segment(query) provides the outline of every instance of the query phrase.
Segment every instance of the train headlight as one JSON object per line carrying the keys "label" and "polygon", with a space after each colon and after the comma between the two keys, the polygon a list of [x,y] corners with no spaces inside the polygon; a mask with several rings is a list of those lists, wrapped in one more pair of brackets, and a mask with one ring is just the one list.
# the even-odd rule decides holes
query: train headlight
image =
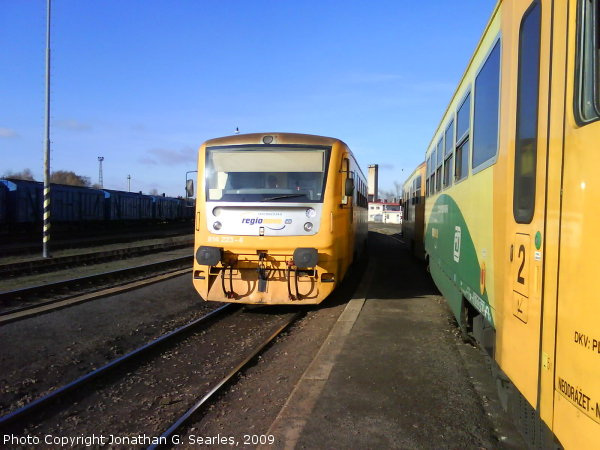
{"label": "train headlight", "polygon": [[197,262],[201,265],[212,266],[216,265],[222,258],[222,250],[221,248],[206,246],[200,246],[196,252],[196,258]]}
{"label": "train headlight", "polygon": [[297,248],[294,250],[293,257],[294,263],[297,267],[302,268],[307,268],[316,266],[318,262],[318,252],[316,248]]}
{"label": "train headlight", "polygon": [[316,215],[316,211],[312,208],[307,208],[306,211],[306,216],[309,218],[314,218]]}
{"label": "train headlight", "polygon": [[310,232],[313,228],[313,224],[310,222],[306,222],[304,225],[304,229],[306,232]]}
{"label": "train headlight", "polygon": [[216,220],[213,224],[213,228],[218,231],[219,230],[223,227],[222,226],[221,222],[217,221]]}

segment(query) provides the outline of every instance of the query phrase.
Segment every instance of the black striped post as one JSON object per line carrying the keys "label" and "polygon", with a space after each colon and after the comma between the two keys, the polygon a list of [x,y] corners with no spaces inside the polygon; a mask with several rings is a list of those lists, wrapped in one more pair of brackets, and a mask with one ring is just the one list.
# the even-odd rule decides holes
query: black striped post
{"label": "black striped post", "polygon": [[[50,257],[49,252],[50,230],[51,223],[50,222],[50,187],[49,183],[44,182],[43,210],[43,257],[46,258]],[[49,180],[49,176],[44,178]]]}
{"label": "black striped post", "polygon": [[47,28],[46,32],[47,36],[46,55],[46,106],[45,129],[44,167],[44,185],[43,208],[43,257],[46,258],[50,257],[49,251],[50,231],[50,44],[51,4],[51,0],[47,0]]}

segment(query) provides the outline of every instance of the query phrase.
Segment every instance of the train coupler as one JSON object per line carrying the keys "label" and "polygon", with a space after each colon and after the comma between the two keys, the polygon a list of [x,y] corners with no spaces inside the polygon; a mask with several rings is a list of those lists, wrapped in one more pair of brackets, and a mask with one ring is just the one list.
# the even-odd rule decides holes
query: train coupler
{"label": "train coupler", "polygon": [[[225,295],[227,299],[236,299],[236,294],[233,289],[233,263],[228,266],[223,266],[221,273],[222,288]],[[225,284],[225,273],[228,267],[229,269],[229,286],[231,288],[227,291]]]}
{"label": "train coupler", "polygon": [[258,292],[266,292],[268,276],[269,275],[269,271],[265,266],[264,262],[267,257],[267,252],[259,252],[259,265],[257,269],[258,275]]}
{"label": "train coupler", "polygon": [[[286,280],[287,278],[288,296],[290,301],[300,300],[301,297],[298,291],[298,269],[295,265],[294,260],[289,260],[286,262],[287,266],[287,273]],[[292,270],[294,271],[295,285],[296,295],[292,294],[291,283],[291,274]]]}

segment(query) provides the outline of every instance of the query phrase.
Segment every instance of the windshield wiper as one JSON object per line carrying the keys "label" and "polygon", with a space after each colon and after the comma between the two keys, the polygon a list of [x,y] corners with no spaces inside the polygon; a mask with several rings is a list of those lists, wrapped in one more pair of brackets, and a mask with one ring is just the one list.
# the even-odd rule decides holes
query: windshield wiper
{"label": "windshield wiper", "polygon": [[283,195],[266,198],[265,198],[260,201],[265,202],[280,199],[292,198],[304,196],[307,194],[286,194],[288,195]]}

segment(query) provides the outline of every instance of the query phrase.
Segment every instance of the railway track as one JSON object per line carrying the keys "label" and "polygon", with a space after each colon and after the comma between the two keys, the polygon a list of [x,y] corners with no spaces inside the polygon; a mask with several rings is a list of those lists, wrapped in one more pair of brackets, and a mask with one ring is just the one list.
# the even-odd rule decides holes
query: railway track
{"label": "railway track", "polygon": [[53,403],[63,398],[68,394],[87,385],[102,376],[106,376],[117,368],[142,357],[159,348],[159,346],[168,344],[182,338],[192,331],[207,324],[212,320],[227,312],[234,310],[240,306],[233,304],[226,304],[209,313],[150,342],[118,358],[111,361],[103,366],[88,373],[73,381],[53,390],[48,394],[35,400],[16,410],[1,417],[0,420],[0,429],[5,429],[10,425],[27,420],[34,413],[48,407]]}
{"label": "railway track", "polygon": [[8,277],[12,277],[28,275],[34,273],[40,273],[63,270],[78,265],[95,264],[120,259],[130,258],[136,256],[141,256],[162,251],[168,251],[193,246],[193,238],[190,238],[176,242],[169,242],[135,246],[131,247],[83,253],[72,255],[62,256],[50,258],[43,258],[0,264],[0,276]]}
{"label": "railway track", "polygon": [[[177,224],[164,226],[154,226],[151,230],[147,227],[122,230],[115,229],[103,230],[94,230],[92,237],[87,229],[84,235],[81,231],[64,232],[59,235],[53,235],[51,247],[52,251],[76,248],[81,248],[139,241],[143,239],[158,239],[193,234],[193,226],[188,224]],[[24,255],[41,252],[41,229],[39,233],[40,238],[32,241],[30,237],[38,235],[37,231],[26,235],[15,235],[5,234],[0,236],[0,254],[5,256]]]}
{"label": "railway track", "polygon": [[[0,313],[0,323],[21,319],[30,316],[113,294],[165,279],[167,275],[176,276],[182,273],[181,268],[186,271],[191,267],[193,256],[185,256],[158,262],[136,266],[123,269],[110,271],[92,275],[36,285],[8,291],[0,292],[0,303],[3,307]],[[162,276],[156,277],[158,271]]]}
{"label": "railway track", "polygon": [[170,447],[169,442],[174,434],[185,426],[192,417],[198,413],[216,397],[234,378],[238,374],[251,362],[261,354],[265,348],[271,344],[278,336],[292,324],[305,314],[298,312],[289,318],[282,324],[269,336],[261,341],[247,353],[244,359],[239,362],[236,366],[219,381],[213,385],[207,393],[200,398],[188,409],[171,424],[160,436],[160,440],[168,443],[166,445],[160,444],[152,445],[147,448],[153,450],[159,448],[166,448]]}
{"label": "railway track", "polygon": [[[256,314],[257,308],[237,314],[233,313],[242,309],[239,304],[226,304],[208,314],[102,366],[0,418],[0,430],[5,433],[17,433],[24,429],[34,433],[72,433],[68,426],[75,426],[78,433],[85,432],[76,425],[70,425],[65,419],[74,415],[78,409],[84,411],[79,423],[92,424],[99,434],[113,433],[114,426],[106,416],[107,411],[122,418],[119,423],[124,427],[136,429],[142,424],[155,423],[156,431],[150,435],[158,436],[162,428],[165,439],[184,426],[204,408],[211,403],[220,392],[233,381],[238,374],[261,354],[281,333],[302,316],[305,312],[285,313],[283,318],[277,313]],[[247,338],[252,340],[252,344],[246,346],[238,353],[227,358],[219,351],[214,355],[224,360],[217,363],[205,358],[210,358],[210,353],[200,357],[198,353],[198,344],[208,338],[216,343],[221,341],[223,329],[231,329],[233,323],[239,323],[245,321],[251,321],[256,329],[265,328],[255,338],[251,332]],[[188,397],[181,404],[175,403],[176,408],[164,410],[154,407],[146,410],[142,408],[130,416],[125,406],[145,403],[138,396],[140,389],[145,389],[145,395],[158,400],[168,397],[173,377],[187,376],[185,386],[196,394]],[[173,360],[173,354],[186,361],[192,358],[197,366],[218,365],[204,381],[193,368],[185,366],[188,375],[175,375],[178,365]],[[96,412],[89,412],[91,408],[84,405],[101,405]],[[100,404],[107,399],[118,399],[108,406]],[[132,391],[119,387],[137,385],[138,390]],[[163,379],[157,383],[155,379],[157,372]],[[160,367],[165,364],[169,368],[167,373]],[[124,394],[129,398],[126,402],[121,401]],[[205,341],[205,346],[213,343]],[[89,418],[90,413],[95,419]]]}

